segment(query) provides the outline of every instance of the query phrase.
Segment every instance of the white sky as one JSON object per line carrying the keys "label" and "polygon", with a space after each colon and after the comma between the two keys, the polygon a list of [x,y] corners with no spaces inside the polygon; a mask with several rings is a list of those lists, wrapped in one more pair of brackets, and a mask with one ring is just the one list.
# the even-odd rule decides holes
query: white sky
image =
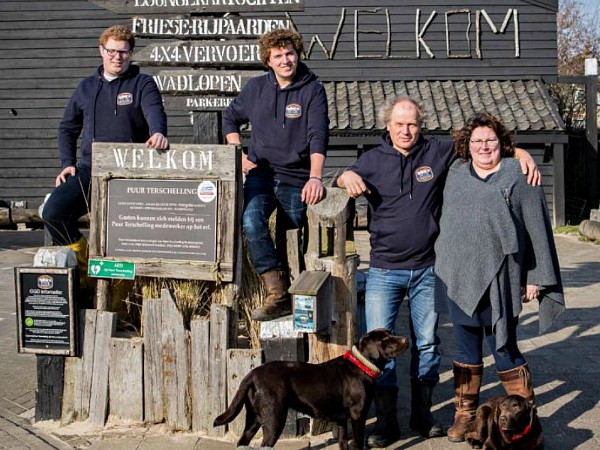
{"label": "white sky", "polygon": [[600,0],[579,0],[579,1],[582,6],[583,10],[586,14],[590,14],[594,15],[598,18],[599,15],[600,17]]}

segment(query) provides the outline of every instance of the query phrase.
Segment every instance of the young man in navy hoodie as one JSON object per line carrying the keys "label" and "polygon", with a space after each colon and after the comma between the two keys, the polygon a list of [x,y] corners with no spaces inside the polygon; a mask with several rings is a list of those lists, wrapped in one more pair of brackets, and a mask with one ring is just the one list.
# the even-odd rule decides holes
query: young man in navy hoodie
{"label": "young man in navy hoodie", "polygon": [[[43,207],[42,216],[54,245],[67,246],[73,249],[77,256],[81,280],[84,285],[87,273],[87,243],[78,226],[78,219],[89,211],[92,142],[130,142],[145,143],[147,147],[163,150],[168,149],[167,120],[159,90],[152,77],[140,73],[139,67],[129,65],[135,42],[133,32],[120,25],[115,25],[105,30],[99,37],[99,52],[103,62],[94,75],[82,80],[73,93],[64,113],[58,129],[58,147],[61,170],[55,181],[55,189]],[[81,158],[77,162],[77,141],[81,134]]]}
{"label": "young man in navy hoodie", "polygon": [[[411,386],[411,411],[410,426],[425,438],[443,436],[442,428],[435,421],[431,413],[433,389],[439,380],[440,353],[438,348],[440,341],[437,335],[438,317],[434,307],[434,243],[439,231],[438,224],[447,172],[456,157],[453,141],[424,137],[420,134],[423,117],[421,106],[408,97],[399,97],[387,104],[380,110],[380,116],[387,129],[379,146],[366,152],[336,180],[338,186],[345,189],[353,199],[364,194],[368,202],[370,215],[369,226],[371,249],[365,301],[367,330],[383,327],[395,332],[396,317],[404,297],[408,294],[410,313],[410,326],[412,347],[410,368]],[[401,437],[397,419],[397,390],[395,360],[391,360],[377,381],[375,400],[377,422],[375,430],[368,438],[369,447],[386,447]],[[516,155],[520,158],[524,173],[529,173],[529,183],[539,184],[539,172],[531,156],[523,150],[516,149]]]}
{"label": "young man in navy hoodie", "polygon": [[291,314],[291,298],[287,291],[289,284],[287,269],[278,256],[269,229],[269,217],[277,209],[277,227],[299,228],[305,224],[307,205],[317,204],[323,197],[325,192],[322,179],[329,133],[329,124],[326,93],[315,74],[299,61],[303,48],[303,42],[298,34],[290,30],[278,29],[259,37],[259,50],[262,61],[269,70],[265,75],[251,79],[223,114],[223,131],[229,144],[240,144],[240,125],[251,123],[251,137],[247,152],[242,153],[241,167],[245,175],[243,228],[252,262],[264,285],[268,294],[263,305],[252,312],[252,318],[260,322]]}

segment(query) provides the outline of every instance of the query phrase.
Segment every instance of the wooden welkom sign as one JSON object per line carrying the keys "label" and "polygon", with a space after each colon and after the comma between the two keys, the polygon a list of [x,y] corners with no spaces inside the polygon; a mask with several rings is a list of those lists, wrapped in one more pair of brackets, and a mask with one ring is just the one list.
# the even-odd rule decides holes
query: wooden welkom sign
{"label": "wooden welkom sign", "polygon": [[238,195],[241,178],[237,169],[239,150],[229,145],[194,145],[190,144],[172,145],[168,152],[145,148],[144,144],[124,143],[93,143],[92,206],[90,233],[90,258],[95,264],[119,262],[135,264],[135,276],[144,276],[188,279],[232,281],[239,229],[236,222],[240,216]]}

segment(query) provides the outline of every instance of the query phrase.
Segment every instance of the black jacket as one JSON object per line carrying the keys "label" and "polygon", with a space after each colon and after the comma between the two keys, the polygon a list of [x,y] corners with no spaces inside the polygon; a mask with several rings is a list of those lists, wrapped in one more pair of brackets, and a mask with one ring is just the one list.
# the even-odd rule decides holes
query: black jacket
{"label": "black jacket", "polygon": [[103,77],[103,69],[101,65],[95,74],[82,80],[72,95],[63,115],[58,131],[58,145],[61,168],[76,165],[77,141],[81,133],[81,156],[80,165],[91,168],[91,148],[93,142],[145,142],[153,134],[157,132],[167,135],[167,119],[164,110],[161,95],[155,82],[151,76],[140,73],[139,67],[131,65],[126,73],[120,77],[109,82]]}

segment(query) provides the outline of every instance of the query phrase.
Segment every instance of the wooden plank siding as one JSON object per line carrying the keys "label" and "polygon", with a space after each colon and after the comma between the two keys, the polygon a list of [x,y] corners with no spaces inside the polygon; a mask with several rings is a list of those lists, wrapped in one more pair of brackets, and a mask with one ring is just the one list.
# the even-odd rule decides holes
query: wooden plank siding
{"label": "wooden plank siding", "polygon": [[[556,76],[556,10],[544,8],[519,0],[493,2],[485,0],[410,0],[401,2],[348,0],[341,6],[330,6],[333,2],[306,1],[307,9],[304,14],[290,14],[303,36],[305,43],[309,45],[314,36],[318,36],[330,52],[335,34],[341,24],[337,45],[332,60],[328,60],[319,45],[314,46],[308,58],[309,65],[325,80],[398,79],[434,79],[484,77],[499,79],[503,77],[526,78],[534,74],[553,80]],[[471,43],[471,59],[448,59],[446,55],[446,38],[445,11],[467,9],[471,11],[472,26],[469,34]],[[475,11],[484,9],[499,29],[509,8],[518,10],[520,58],[515,58],[514,25],[511,21],[504,34],[493,34],[485,19],[481,19],[481,36],[482,60],[475,56]],[[449,37],[453,53],[466,53],[466,47],[466,15],[451,15]],[[420,45],[421,57],[416,57],[416,9],[420,10],[420,30],[424,25],[432,11],[438,12],[422,37],[435,56],[431,59]],[[381,55],[377,58],[356,60],[354,52],[356,17],[358,21],[358,29],[366,31],[358,34],[358,47],[361,54]],[[386,13],[389,12],[391,47],[390,56],[406,59],[386,59],[386,40],[388,31]],[[342,22],[342,9],[345,9],[345,16]]]}
{"label": "wooden plank siding", "polygon": [[[293,11],[286,13],[304,37],[307,53],[307,63],[323,81],[486,79],[514,79],[539,77],[547,82],[556,78],[556,18],[557,0],[503,0],[492,2],[488,0],[411,0],[396,2],[388,0],[306,0],[304,12]],[[87,0],[23,1],[3,0],[0,4],[0,137],[0,199],[28,201],[28,207],[37,207],[47,193],[52,191],[59,166],[56,144],[57,127],[68,99],[81,79],[92,74],[101,62],[97,48],[97,38],[102,30],[115,23],[131,24],[131,16],[110,12]],[[471,58],[447,58],[445,12],[459,9],[470,9],[472,24],[469,34]],[[202,143],[202,136],[195,136],[190,111],[168,107],[169,139],[175,144]],[[359,149],[356,137],[349,141],[337,136],[332,139],[325,172],[333,174],[352,164]],[[509,8],[518,10],[520,57],[515,57],[514,22],[512,18],[503,34],[493,34],[485,19],[481,18],[481,60],[475,53],[475,11],[485,9],[496,27],[500,28]],[[450,29],[448,36],[453,54],[466,53],[466,14],[450,15]],[[435,57],[431,58],[419,43],[420,57],[416,57],[416,10],[420,11],[419,26],[422,30],[432,11],[438,12],[422,36]],[[137,50],[160,39],[178,39],[173,37],[137,38]],[[330,54],[330,60],[316,40],[308,54],[311,43],[317,36]],[[360,55],[384,55],[370,58],[355,58],[355,38]],[[143,67],[143,72],[155,74],[161,67]],[[252,16],[283,16],[284,13],[264,12]],[[373,136],[364,140],[373,142]],[[358,32],[355,36],[356,19]]]}
{"label": "wooden plank siding", "polygon": [[[82,78],[92,75],[101,62],[98,52],[98,37],[102,30],[115,23],[130,24],[130,17],[113,13],[85,0],[65,1],[1,1],[0,6],[0,137],[2,143],[0,155],[0,199],[17,200],[26,200],[29,207],[37,207],[54,187],[54,180],[60,169],[56,139],[57,129],[65,107],[74,89]],[[193,143],[192,125],[188,111],[168,111],[169,138],[175,143]],[[142,48],[150,41],[138,38],[137,47]]]}

